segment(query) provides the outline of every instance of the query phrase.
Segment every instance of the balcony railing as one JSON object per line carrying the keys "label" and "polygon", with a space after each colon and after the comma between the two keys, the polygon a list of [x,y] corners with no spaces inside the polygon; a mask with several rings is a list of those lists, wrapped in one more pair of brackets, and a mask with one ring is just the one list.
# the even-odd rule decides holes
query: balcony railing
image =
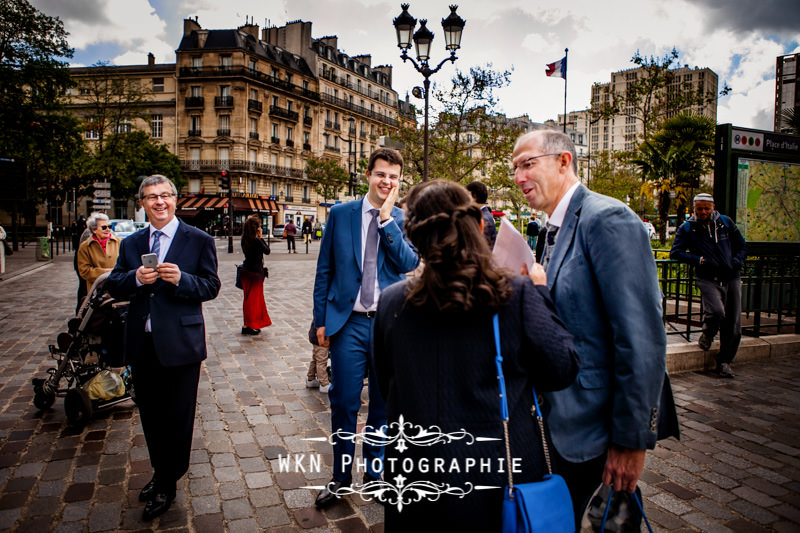
{"label": "balcony railing", "polygon": [[274,144],[280,144],[280,139],[277,137],[273,136],[272,138],[271,136],[271,142]]}
{"label": "balcony railing", "polygon": [[246,160],[240,160],[233,159],[229,160],[181,160],[181,170],[202,171],[215,172],[220,170],[241,171],[249,171],[276,176],[296,178],[303,178],[303,170],[269,164],[257,163]]}
{"label": "balcony railing", "polygon": [[248,109],[260,113],[262,112],[262,102],[258,100],[252,99],[248,99]]}
{"label": "balcony railing", "polygon": [[218,129],[217,132],[217,136],[220,137],[228,137],[232,134],[230,129]]}
{"label": "balcony railing", "polygon": [[305,125],[307,125],[311,126],[313,122],[312,117],[310,116],[304,116],[303,121]]}
{"label": "balcony railing", "polygon": [[325,123],[325,128],[329,129],[333,129],[333,122],[329,120],[326,120]]}
{"label": "balcony railing", "polygon": [[254,131],[250,131],[252,132],[249,132],[249,137],[256,140],[259,139],[259,133]]}
{"label": "balcony railing", "polygon": [[310,198],[305,197],[303,198],[302,199],[302,203],[308,204],[312,202],[311,201]]}
{"label": "balcony railing", "polygon": [[327,94],[322,94],[321,97],[323,102],[329,103],[362,115],[395,127],[399,125],[397,119],[380,114],[368,109],[337,97]]}
{"label": "balcony railing", "polygon": [[271,105],[269,112],[270,116],[274,116],[286,119],[295,122],[299,121],[299,113],[297,112],[282,108],[279,106]]}
{"label": "balcony railing", "polygon": [[232,67],[181,67],[179,70],[179,77],[208,77],[231,76],[241,76],[257,80],[261,82],[284,91],[302,96],[308,99],[319,100],[319,93],[295,85],[268,74],[252,70],[246,67],[240,66]]}
{"label": "balcony railing", "polygon": [[340,153],[340,149],[338,147],[328,146],[326,145],[324,148],[325,151]]}
{"label": "balcony railing", "polygon": [[303,146],[303,150],[308,151],[312,150],[311,149],[311,144],[309,143],[304,143]]}
{"label": "balcony railing", "polygon": [[290,139],[287,139],[286,142],[286,146],[289,147],[293,147],[294,145],[294,141]]}
{"label": "balcony railing", "polygon": [[234,103],[233,96],[215,96],[215,107],[219,108],[220,107],[233,107]]}
{"label": "balcony railing", "polygon": [[346,77],[331,75],[329,70],[327,74],[320,71],[320,77],[331,81],[365,96],[379,101],[387,105],[396,106],[396,100],[389,95],[393,94],[385,90],[383,96],[378,92],[373,91],[369,89],[362,88],[352,82],[348,83]]}
{"label": "balcony railing", "polygon": [[204,107],[204,97],[200,96],[192,96],[188,97],[185,97],[185,108],[200,108]]}
{"label": "balcony railing", "polygon": [[294,202],[294,200],[293,196],[285,196],[284,199],[285,202]]}
{"label": "balcony railing", "polygon": [[198,129],[189,129],[187,135],[190,137],[198,137],[202,136],[202,130]]}

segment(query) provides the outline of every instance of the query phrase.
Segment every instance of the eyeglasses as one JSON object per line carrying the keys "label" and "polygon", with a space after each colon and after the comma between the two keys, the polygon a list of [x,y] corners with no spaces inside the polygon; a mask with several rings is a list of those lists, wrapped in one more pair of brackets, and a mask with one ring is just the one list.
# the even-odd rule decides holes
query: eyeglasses
{"label": "eyeglasses", "polygon": [[143,199],[150,202],[154,202],[158,199],[163,200],[161,201],[165,201],[177,195],[171,193],[163,193],[159,194],[153,194],[143,195]]}
{"label": "eyeglasses", "polygon": [[371,175],[381,180],[387,178],[391,180],[399,180],[400,175],[394,174],[386,174],[385,172],[379,171],[373,171],[375,172],[371,172]]}
{"label": "eyeglasses", "polygon": [[112,227],[109,225],[103,225],[98,227],[103,230],[107,230]]}
{"label": "eyeglasses", "polygon": [[530,157],[524,160],[517,165],[514,165],[513,169],[515,174],[519,171],[526,171],[530,169],[532,165],[534,160],[542,157],[551,156],[560,156],[562,153],[549,153]]}

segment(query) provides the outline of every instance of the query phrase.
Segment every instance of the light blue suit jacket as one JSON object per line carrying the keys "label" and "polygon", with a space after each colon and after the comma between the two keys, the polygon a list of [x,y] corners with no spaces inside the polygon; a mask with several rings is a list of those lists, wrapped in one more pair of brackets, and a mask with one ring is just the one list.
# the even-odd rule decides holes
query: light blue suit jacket
{"label": "light blue suit jacket", "polygon": [[666,337],[661,317],[661,297],[655,264],[645,228],[635,213],[619,201],[593,192],[580,185],[571,199],[547,267],[548,286],[559,315],[574,338],[579,360],[579,373],[574,383],[564,390],[545,393],[548,422],[556,448],[563,457],[572,462],[583,462],[599,456],[613,443],[632,449],[650,449],[655,446],[658,405],[665,373]]}
{"label": "light blue suit jacket", "polygon": [[[325,326],[327,336],[331,336],[338,332],[346,322],[352,312],[361,283],[362,269],[362,203],[365,199],[337,205],[331,209],[320,247],[314,289],[314,320],[316,327]],[[403,210],[393,206],[392,213],[393,221],[378,229],[379,237],[377,277],[381,291],[390,285],[405,278],[405,273],[415,269],[419,262],[417,252],[406,239],[403,230]]]}

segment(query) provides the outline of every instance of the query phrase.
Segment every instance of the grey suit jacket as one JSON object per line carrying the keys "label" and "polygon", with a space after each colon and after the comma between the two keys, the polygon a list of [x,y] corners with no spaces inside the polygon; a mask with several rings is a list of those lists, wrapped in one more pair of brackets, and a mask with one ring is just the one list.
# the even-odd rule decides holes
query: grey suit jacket
{"label": "grey suit jacket", "polygon": [[599,456],[613,443],[632,449],[652,449],[656,444],[659,400],[665,373],[666,337],[661,318],[661,299],[655,263],[645,228],[635,213],[619,201],[593,192],[580,185],[572,197],[547,267],[548,285],[559,315],[574,338],[579,360],[579,372],[575,382],[564,390],[545,393],[548,422],[556,448],[563,457],[572,462],[583,462]]}

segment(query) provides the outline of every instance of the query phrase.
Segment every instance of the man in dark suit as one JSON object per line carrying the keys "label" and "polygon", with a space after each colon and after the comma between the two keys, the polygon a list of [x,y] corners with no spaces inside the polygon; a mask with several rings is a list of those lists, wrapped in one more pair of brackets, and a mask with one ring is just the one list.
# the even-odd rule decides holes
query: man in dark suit
{"label": "man in dark suit", "polygon": [[[369,375],[369,412],[365,429],[382,427],[386,422],[385,406],[378,389],[370,354],[373,320],[380,291],[405,277],[405,273],[414,269],[419,261],[417,253],[407,241],[403,231],[403,211],[393,205],[397,197],[403,162],[401,154],[395,150],[381,148],[372,152],[366,173],[370,190],[364,199],[336,205],[331,209],[319,251],[314,289],[314,319],[320,346],[330,346],[332,381],[329,391],[334,453],[333,479],[317,496],[316,505],[321,508],[332,504],[338,496],[338,490],[351,484],[355,442],[341,437],[340,433],[355,433],[364,376]],[[383,447],[364,443],[363,450],[368,466],[364,476],[364,483],[379,479],[382,472],[374,470],[374,459],[383,459]]]}
{"label": "man in dark suit", "polygon": [[580,365],[576,381],[564,390],[545,393],[544,409],[558,457],[558,471],[566,480],[573,498],[577,523],[589,496],[601,482],[619,491],[633,492],[643,469],[646,450],[654,448],[658,434],[658,412],[666,361],[666,335],[661,319],[661,304],[657,273],[646,230],[637,215],[619,201],[590,191],[576,178],[576,155],[574,145],[567,135],[554,130],[539,130],[524,135],[517,141],[513,153],[515,180],[533,209],[546,211],[548,217],[544,256],[548,285],[559,316],[574,337]]}
{"label": "man in dark suit", "polygon": [[486,185],[479,181],[473,181],[466,186],[473,199],[481,207],[481,214],[484,222],[483,231],[489,245],[489,249],[493,249],[497,236],[497,232],[495,222],[491,208],[487,205],[488,197],[488,189]]}
{"label": "man in dark suit", "polygon": [[[115,298],[130,300],[125,333],[126,359],[132,366],[134,389],[154,476],[140,492],[139,499],[146,502],[142,518],[149,521],[167,511],[175,497],[177,480],[188,471],[201,362],[207,357],[202,302],[216,298],[221,284],[217,274],[217,259],[214,241],[208,234],[185,224],[175,217],[177,189],[166,176],[154,175],[144,179],[138,191],[151,225],[123,240],[116,265],[105,286]],[[142,254],[157,254],[157,269],[142,266]]]}

